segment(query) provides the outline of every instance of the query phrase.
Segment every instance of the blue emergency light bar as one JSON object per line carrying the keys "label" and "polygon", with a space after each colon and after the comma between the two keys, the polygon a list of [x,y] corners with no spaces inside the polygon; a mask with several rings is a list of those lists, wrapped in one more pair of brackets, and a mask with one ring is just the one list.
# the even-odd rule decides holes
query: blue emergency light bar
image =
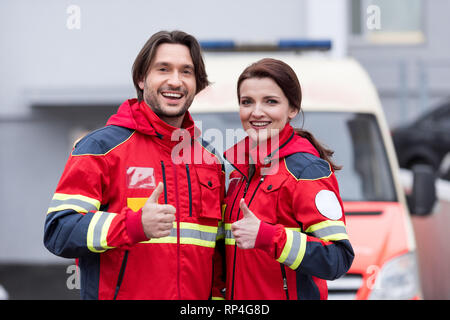
{"label": "blue emergency light bar", "polygon": [[276,42],[256,42],[254,43],[236,42],[232,40],[211,40],[199,41],[203,50],[208,51],[300,51],[313,50],[326,51],[331,49],[332,45],[331,40],[311,40],[289,39],[283,39]]}

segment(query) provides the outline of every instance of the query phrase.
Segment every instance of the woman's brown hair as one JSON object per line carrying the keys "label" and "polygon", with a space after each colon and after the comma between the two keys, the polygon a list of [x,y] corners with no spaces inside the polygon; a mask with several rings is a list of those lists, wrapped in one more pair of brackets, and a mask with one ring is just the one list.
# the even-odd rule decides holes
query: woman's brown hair
{"label": "woman's brown hair", "polygon": [[132,69],[132,75],[135,88],[136,88],[138,100],[143,101],[143,91],[139,86],[139,82],[143,80],[147,74],[149,68],[156,53],[158,46],[164,43],[177,44],[181,44],[186,46],[189,48],[191,57],[195,68],[196,88],[196,94],[209,85],[200,46],[197,40],[193,36],[182,31],[175,30],[171,32],[167,31],[160,31],[151,36],[149,40],[145,44],[135,59]]}
{"label": "woman's brown hair", "polygon": [[[291,107],[301,112],[301,107],[302,93],[300,83],[294,70],[287,64],[280,60],[269,58],[265,58],[254,63],[246,68],[241,74],[237,83],[237,91],[238,99],[240,99],[240,86],[244,80],[252,78],[270,78],[276,82],[287,98]],[[342,167],[335,164],[332,160],[333,151],[325,147],[309,132],[303,129],[294,128],[295,133],[307,139],[317,150],[321,158],[329,162],[333,169],[334,170],[340,170]]]}

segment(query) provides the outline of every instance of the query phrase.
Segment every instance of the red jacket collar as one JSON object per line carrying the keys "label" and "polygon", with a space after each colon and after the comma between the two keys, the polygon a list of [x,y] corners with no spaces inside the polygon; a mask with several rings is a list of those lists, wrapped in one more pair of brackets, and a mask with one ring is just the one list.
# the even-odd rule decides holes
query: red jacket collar
{"label": "red jacket collar", "polygon": [[248,166],[251,164],[255,164],[256,168],[268,167],[272,162],[283,158],[294,153],[301,152],[306,152],[319,157],[319,153],[307,139],[297,135],[292,127],[288,122],[276,139],[268,139],[264,146],[254,145],[248,136],[229,149],[224,152],[224,157],[237,169],[245,175],[248,171]]}
{"label": "red jacket collar", "polygon": [[[117,113],[110,117],[106,125],[116,125],[133,129],[147,135],[156,136],[168,142],[177,144],[180,141],[172,141],[172,134],[179,129],[168,124],[159,118],[144,101],[139,102],[137,99],[129,99],[120,106]],[[182,128],[188,131],[191,138],[197,138],[200,134],[199,129],[195,127],[194,122],[189,112],[186,112],[182,125]],[[173,137],[178,139],[179,135]]]}

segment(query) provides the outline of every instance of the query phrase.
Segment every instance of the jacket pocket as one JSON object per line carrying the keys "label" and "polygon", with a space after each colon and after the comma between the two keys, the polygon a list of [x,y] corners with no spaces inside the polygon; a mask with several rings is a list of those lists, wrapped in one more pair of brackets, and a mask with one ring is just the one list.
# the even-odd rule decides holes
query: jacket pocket
{"label": "jacket pocket", "polygon": [[222,215],[221,214],[221,204],[220,202],[222,189],[219,174],[215,167],[207,168],[209,167],[197,167],[196,170],[198,180],[200,189],[201,201],[201,209],[198,215],[203,218],[211,218],[220,220]]}
{"label": "jacket pocket", "polygon": [[278,215],[277,217],[278,210],[272,208],[279,208],[279,203],[281,188],[285,180],[284,178],[276,176],[266,176],[264,181],[258,189],[262,191],[259,197],[257,197],[257,203],[252,203],[251,209],[253,208],[258,211],[258,216],[266,222],[274,224],[278,222]]}

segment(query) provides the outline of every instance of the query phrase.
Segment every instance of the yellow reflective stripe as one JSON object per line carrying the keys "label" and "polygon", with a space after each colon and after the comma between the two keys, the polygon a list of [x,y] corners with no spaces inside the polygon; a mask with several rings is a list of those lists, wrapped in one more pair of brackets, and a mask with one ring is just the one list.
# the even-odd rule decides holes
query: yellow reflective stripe
{"label": "yellow reflective stripe", "polygon": [[345,240],[349,240],[348,234],[346,233],[336,233],[334,234],[320,237],[321,240],[328,241],[334,241]]}
{"label": "yellow reflective stripe", "polygon": [[224,223],[225,237],[225,245],[235,245],[235,240],[231,230],[231,223]]}
{"label": "yellow reflective stripe", "polygon": [[216,243],[214,242],[192,238],[181,237],[180,240],[180,244],[196,245],[199,246],[205,247],[214,248]]}
{"label": "yellow reflective stripe", "polygon": [[212,295],[211,300],[225,300],[225,298],[223,297],[219,297],[213,296]]}
{"label": "yellow reflective stripe", "polygon": [[292,248],[293,238],[293,234],[292,230],[287,229],[285,230],[286,234],[286,238],[287,238],[285,245],[279,258],[277,259],[276,260],[281,263],[285,263],[284,262],[288,256]]}
{"label": "yellow reflective stripe", "polygon": [[341,226],[345,227],[345,225],[343,221],[336,221],[330,220],[326,220],[319,223],[312,225],[307,228],[305,232],[310,233],[323,228],[331,226]]}
{"label": "yellow reflective stripe", "polygon": [[80,195],[65,194],[59,193],[55,193],[51,201],[48,209],[47,214],[53,212],[70,209],[82,213],[86,213],[89,211],[94,211],[100,209],[100,201],[95,199]]}
{"label": "yellow reflective stripe", "polygon": [[88,227],[87,240],[87,246],[89,250],[93,252],[100,253],[112,248],[114,248],[107,245],[107,237],[110,225],[112,221],[117,214],[99,211],[94,214]]}
{"label": "yellow reflective stripe", "polygon": [[[217,233],[218,227],[216,226],[208,226],[199,224],[184,222],[180,222],[180,229],[186,229],[197,230],[205,232],[213,233]],[[174,228],[176,228],[176,222],[174,222]]]}
{"label": "yellow reflective stripe", "polygon": [[81,195],[65,194],[59,193],[55,193],[52,199],[59,200],[77,199],[79,200],[90,203],[91,204],[98,208],[100,207],[100,201],[99,201],[96,199]]}
{"label": "yellow reflective stripe", "polygon": [[217,233],[216,240],[220,240],[225,238],[225,233],[224,224],[221,220],[220,222],[219,220]]}
{"label": "yellow reflective stripe", "polygon": [[102,228],[101,235],[100,243],[102,247],[106,249],[110,249],[114,247],[108,246],[107,241],[107,237],[109,229],[110,226],[112,221],[116,215],[117,214],[110,213],[109,214]]}
{"label": "yellow reflective stripe", "polygon": [[225,238],[225,245],[235,245],[236,243],[234,238]]}
{"label": "yellow reflective stripe", "polygon": [[98,250],[94,248],[94,230],[97,223],[101,215],[101,212],[97,212],[92,218],[90,223],[88,227],[87,238],[87,246],[90,251],[98,253],[100,252],[104,252],[106,250]]}
{"label": "yellow reflective stripe", "polygon": [[[214,248],[216,244],[216,238],[218,230],[218,227],[209,226],[192,223],[184,222],[180,222],[180,244],[185,244],[201,246],[205,247]],[[173,221],[173,227],[169,236],[164,237],[160,238],[154,238],[140,243],[151,243],[176,244],[177,242],[177,223]]]}
{"label": "yellow reflective stripe", "polygon": [[277,261],[286,265],[292,269],[297,269],[303,259],[306,249],[307,238],[306,234],[286,228],[285,230],[286,234],[286,242],[281,254]]}
{"label": "yellow reflective stripe", "polygon": [[299,266],[301,262],[302,261],[306,251],[307,239],[307,238],[306,234],[300,232],[301,241],[300,242],[300,249],[295,261],[290,267],[291,268],[294,270],[296,270]]}
{"label": "yellow reflective stripe", "polygon": [[340,240],[349,239],[348,236],[345,225],[343,221],[338,221],[326,220],[308,227],[306,230],[307,233],[311,233],[315,237],[325,241],[336,241]]}
{"label": "yellow reflective stripe", "polygon": [[87,213],[88,211],[88,210],[82,207],[76,205],[68,204],[64,204],[62,205],[51,207],[48,209],[47,214],[58,211],[67,210],[73,210],[80,213]]}
{"label": "yellow reflective stripe", "polygon": [[[181,237],[180,240],[180,244],[195,245],[205,247],[214,248],[215,246],[215,242],[192,238]],[[156,238],[146,241],[141,242],[139,243],[156,244],[177,244],[177,237],[175,236],[166,236],[168,237]]]}

